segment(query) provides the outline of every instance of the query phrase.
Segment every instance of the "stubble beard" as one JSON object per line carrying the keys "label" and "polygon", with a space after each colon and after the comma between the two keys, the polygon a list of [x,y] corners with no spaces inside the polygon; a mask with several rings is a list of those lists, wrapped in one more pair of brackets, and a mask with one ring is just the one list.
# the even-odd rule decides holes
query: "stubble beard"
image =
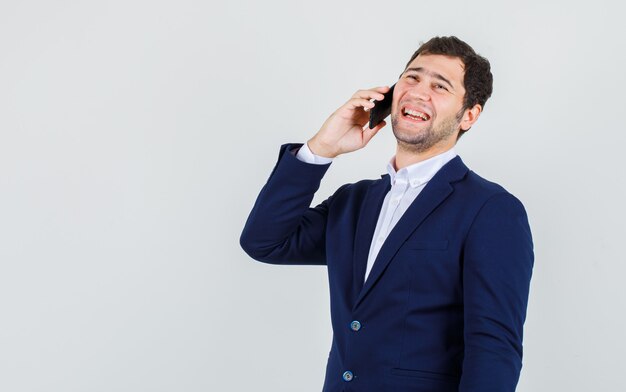
{"label": "stubble beard", "polygon": [[463,111],[456,114],[443,119],[440,123],[435,126],[432,121],[428,127],[419,131],[402,131],[398,129],[398,118],[399,114],[392,115],[391,122],[393,132],[399,147],[404,150],[418,153],[422,153],[428,150],[443,140],[448,138],[459,130],[459,126]]}

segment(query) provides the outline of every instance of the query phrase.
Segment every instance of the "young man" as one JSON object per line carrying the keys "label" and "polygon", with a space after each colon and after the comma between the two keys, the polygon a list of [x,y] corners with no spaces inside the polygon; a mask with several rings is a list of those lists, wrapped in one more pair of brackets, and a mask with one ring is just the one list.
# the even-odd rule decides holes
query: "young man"
{"label": "young man", "polygon": [[502,187],[484,179],[468,169],[454,150],[457,139],[477,121],[493,88],[489,62],[457,37],[435,37],[418,48],[394,87],[391,118],[398,149],[387,168],[388,174],[377,180],[365,180],[340,187],[332,196],[313,209],[309,205],[333,157],[365,147],[386,122],[371,129],[367,126],[369,111],[390,87],[381,87],[357,91],[348,102],[335,111],[306,145],[290,144],[282,146],[278,161],[251,212],[239,242],[247,253],[259,261],[277,264],[326,264],[329,276],[333,337],[324,386],[324,392],[355,391],[502,392],[515,390],[522,364],[522,337],[534,256],[531,234],[523,204]]}

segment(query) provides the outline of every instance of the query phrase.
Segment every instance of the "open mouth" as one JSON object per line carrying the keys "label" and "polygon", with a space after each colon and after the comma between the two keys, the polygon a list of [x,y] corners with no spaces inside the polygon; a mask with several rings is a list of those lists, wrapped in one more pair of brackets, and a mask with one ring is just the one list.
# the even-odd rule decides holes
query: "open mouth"
{"label": "open mouth", "polygon": [[424,122],[428,121],[430,119],[430,115],[426,113],[417,110],[405,108],[403,108],[402,113],[403,117],[413,120],[413,121]]}

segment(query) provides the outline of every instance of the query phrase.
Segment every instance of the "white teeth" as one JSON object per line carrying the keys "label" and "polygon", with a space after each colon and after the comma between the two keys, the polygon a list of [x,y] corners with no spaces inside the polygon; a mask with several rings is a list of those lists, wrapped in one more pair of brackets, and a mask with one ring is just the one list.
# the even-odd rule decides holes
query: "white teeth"
{"label": "white teeth", "polygon": [[426,121],[429,119],[429,115],[425,113],[404,108],[405,115],[406,114],[410,115],[414,117],[419,117]]}

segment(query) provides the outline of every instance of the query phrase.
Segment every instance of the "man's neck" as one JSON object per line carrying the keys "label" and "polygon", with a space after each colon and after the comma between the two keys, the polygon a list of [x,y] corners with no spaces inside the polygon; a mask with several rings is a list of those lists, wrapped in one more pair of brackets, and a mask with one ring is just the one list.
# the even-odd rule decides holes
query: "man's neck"
{"label": "man's neck", "polygon": [[409,166],[416,163],[424,161],[449,150],[454,147],[454,144],[436,145],[425,151],[419,152],[408,149],[398,144],[395,157],[395,170],[398,171],[405,167]]}

